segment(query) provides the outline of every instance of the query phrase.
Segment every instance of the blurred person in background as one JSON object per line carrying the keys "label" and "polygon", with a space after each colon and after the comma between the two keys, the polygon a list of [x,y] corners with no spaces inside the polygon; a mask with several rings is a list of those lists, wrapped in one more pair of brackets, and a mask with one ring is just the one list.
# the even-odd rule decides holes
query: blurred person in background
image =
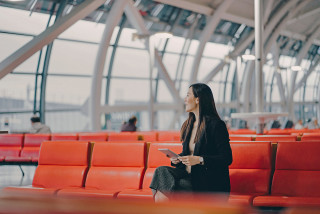
{"label": "blurred person in background", "polygon": [[313,118],[308,121],[308,126],[307,124],[308,129],[319,129],[319,126],[317,118]]}
{"label": "blurred person in background", "polygon": [[45,125],[40,122],[40,117],[36,116],[34,116],[30,118],[32,129],[31,127],[30,133],[51,133],[51,128],[50,130],[49,126]]}
{"label": "blurred person in background", "polygon": [[294,128],[298,130],[301,129],[303,129],[304,128],[303,123],[303,122],[300,118],[295,125]]}
{"label": "blurred person in background", "polygon": [[133,116],[127,121],[129,122],[124,122],[121,127],[121,132],[132,132],[137,131],[137,125],[136,127],[137,122],[137,118],[134,116]]}

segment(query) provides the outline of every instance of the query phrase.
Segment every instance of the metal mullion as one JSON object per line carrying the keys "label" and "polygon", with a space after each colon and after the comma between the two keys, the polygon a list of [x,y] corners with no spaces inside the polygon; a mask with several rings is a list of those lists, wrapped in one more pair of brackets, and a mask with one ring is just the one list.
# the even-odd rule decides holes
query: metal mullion
{"label": "metal mullion", "polygon": [[[51,58],[51,54],[53,45],[53,40],[51,43],[47,45],[46,55],[45,56],[42,74],[41,86],[40,99],[40,105],[39,109],[40,115],[40,119],[42,123],[45,123],[45,109],[46,87],[48,71],[50,58]],[[55,22],[61,17],[63,10],[65,7],[67,3],[67,1],[62,1],[59,6],[56,16]]]}
{"label": "metal mullion", "polygon": [[[43,47],[40,51],[39,56],[37,67],[35,75],[35,84],[34,97],[33,110],[33,114],[35,114],[40,111],[38,110],[37,109],[37,97],[38,81],[39,72],[42,56],[42,55]],[[50,13],[50,15],[47,23],[46,28],[48,28],[50,24],[52,16],[54,12],[55,6],[56,8],[56,3],[53,3]]]}
{"label": "metal mullion", "polygon": [[[112,74],[114,61],[116,52],[120,38],[121,34],[127,19],[124,13],[123,15],[119,25],[119,29],[115,42],[113,46],[112,53],[110,59],[109,65],[108,72],[107,76],[105,76],[106,80],[106,91],[105,100],[105,104],[109,104],[110,90],[111,76]],[[108,114],[105,114],[105,125],[104,125],[106,129],[108,128],[107,125],[107,121],[110,117],[110,116],[109,112]]]}

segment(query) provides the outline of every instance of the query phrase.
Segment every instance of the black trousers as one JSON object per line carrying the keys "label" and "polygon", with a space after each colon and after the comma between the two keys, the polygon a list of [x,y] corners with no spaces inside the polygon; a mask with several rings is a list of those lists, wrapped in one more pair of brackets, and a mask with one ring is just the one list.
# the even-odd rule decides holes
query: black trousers
{"label": "black trousers", "polygon": [[188,172],[184,169],[175,168],[167,166],[159,166],[155,171],[150,187],[152,190],[154,195],[155,194],[157,190],[158,191],[162,192],[163,194],[168,195],[173,192],[181,191],[188,192],[192,191],[191,176]]}

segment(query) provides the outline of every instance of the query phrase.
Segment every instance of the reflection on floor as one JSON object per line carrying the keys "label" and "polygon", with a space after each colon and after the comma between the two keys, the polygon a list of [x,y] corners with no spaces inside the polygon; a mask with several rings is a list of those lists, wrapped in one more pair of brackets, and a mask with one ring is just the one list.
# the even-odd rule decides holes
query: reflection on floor
{"label": "reflection on floor", "polygon": [[22,166],[22,168],[25,174],[24,177],[23,177],[18,165],[3,165],[1,166],[0,167],[0,189],[1,189],[8,186],[22,186],[31,185],[36,167],[37,166]]}

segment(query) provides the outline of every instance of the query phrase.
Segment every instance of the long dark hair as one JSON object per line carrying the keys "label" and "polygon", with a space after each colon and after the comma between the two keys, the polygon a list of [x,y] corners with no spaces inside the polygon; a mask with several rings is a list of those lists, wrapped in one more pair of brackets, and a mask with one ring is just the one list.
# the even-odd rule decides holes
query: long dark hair
{"label": "long dark hair", "polygon": [[[199,114],[198,129],[195,138],[194,142],[198,142],[199,139],[201,135],[205,130],[206,126],[206,119],[211,118],[215,118],[220,120],[220,118],[217,112],[213,95],[211,90],[210,87],[205,84],[201,83],[196,83],[191,85],[189,88],[192,88],[193,93],[195,97],[199,99]],[[181,131],[181,140],[185,141],[190,137],[193,126],[196,119],[194,113],[190,112],[189,115],[188,119],[186,120],[182,126]]]}

